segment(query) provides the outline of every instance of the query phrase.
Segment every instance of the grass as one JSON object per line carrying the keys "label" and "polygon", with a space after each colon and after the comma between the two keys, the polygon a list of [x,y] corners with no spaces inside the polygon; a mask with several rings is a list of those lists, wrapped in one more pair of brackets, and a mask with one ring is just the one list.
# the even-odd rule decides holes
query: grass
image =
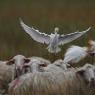
{"label": "grass", "polygon": [[[93,0],[82,0],[80,3],[80,0],[70,0],[72,1],[66,0],[38,0],[1,0],[0,3],[0,58],[1,60],[5,60],[9,59],[13,56],[17,54],[22,54],[26,56],[40,56],[51,60],[52,61],[53,61],[58,58],[63,58],[64,54],[64,53],[68,47],[69,46],[73,44],[84,46],[86,45],[88,40],[91,39],[95,40],[94,34],[95,35],[94,31],[95,19],[95,7],[94,5],[95,1]],[[57,57],[55,58],[53,54],[47,53],[49,52],[45,49],[46,47],[46,45],[43,46],[43,45],[32,40],[23,30],[20,26],[19,21],[19,17],[21,17],[27,25],[32,26],[33,26],[37,29],[38,29],[42,32],[44,32],[49,34],[54,31],[54,27],[58,26],[60,29],[60,34],[64,33],[69,33],[74,32],[79,29],[80,31],[84,30],[90,26],[92,26],[92,30],[85,35],[73,42],[66,45],[62,46],[62,52],[58,53]],[[92,58],[89,58],[89,61],[87,58],[86,61],[92,62]]]}

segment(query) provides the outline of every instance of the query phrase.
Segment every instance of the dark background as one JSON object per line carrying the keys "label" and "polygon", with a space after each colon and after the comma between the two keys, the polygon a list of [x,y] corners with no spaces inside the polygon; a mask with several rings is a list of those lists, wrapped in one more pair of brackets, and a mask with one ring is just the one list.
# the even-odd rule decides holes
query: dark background
{"label": "dark background", "polygon": [[[95,26],[94,28],[95,22],[95,0],[0,0],[0,59],[2,60],[6,60],[11,58],[12,57],[17,54],[22,54],[28,57],[29,56],[40,56],[51,60],[52,61],[53,61],[59,58],[63,58],[64,57],[64,53],[69,46],[75,44],[73,45],[85,46],[87,45],[87,41],[90,39],[95,40]],[[74,32],[78,30],[82,31],[86,29],[90,26],[92,26],[92,29],[86,34],[80,38],[76,40],[71,43],[62,46],[62,51],[56,55],[48,53],[47,48],[46,50],[47,45],[43,45],[39,43],[32,40],[31,37],[24,32],[19,23],[19,18],[22,18],[25,23],[30,26],[34,26],[35,29],[39,29],[42,32],[48,33],[49,34],[54,31],[54,27],[56,27],[56,26],[60,28],[60,34],[64,34]],[[92,62],[93,64],[94,59],[95,58],[89,57],[84,60],[85,61]]]}

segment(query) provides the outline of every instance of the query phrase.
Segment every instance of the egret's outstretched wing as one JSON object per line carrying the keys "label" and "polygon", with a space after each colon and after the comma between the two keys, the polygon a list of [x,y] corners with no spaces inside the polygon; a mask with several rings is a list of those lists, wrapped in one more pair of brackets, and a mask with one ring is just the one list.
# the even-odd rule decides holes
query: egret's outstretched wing
{"label": "egret's outstretched wing", "polygon": [[64,35],[60,35],[59,38],[59,45],[68,43],[80,37],[92,28],[90,27],[84,31],[80,32],[76,32]]}
{"label": "egret's outstretched wing", "polygon": [[22,27],[25,31],[27,33],[36,41],[42,43],[48,44],[50,40],[50,36],[44,33],[40,33],[37,29],[36,31],[35,29],[28,26],[20,19],[20,23]]}

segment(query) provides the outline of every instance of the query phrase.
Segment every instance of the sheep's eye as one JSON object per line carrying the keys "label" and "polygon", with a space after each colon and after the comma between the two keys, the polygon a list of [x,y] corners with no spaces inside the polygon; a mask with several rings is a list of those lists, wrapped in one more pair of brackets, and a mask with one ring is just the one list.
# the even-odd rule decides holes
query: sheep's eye
{"label": "sheep's eye", "polygon": [[30,59],[24,59],[24,63],[29,63],[30,61]]}
{"label": "sheep's eye", "polygon": [[40,64],[41,67],[46,67],[48,65],[46,64]]}
{"label": "sheep's eye", "polygon": [[6,63],[7,65],[11,65],[15,63],[15,60],[11,60]]}

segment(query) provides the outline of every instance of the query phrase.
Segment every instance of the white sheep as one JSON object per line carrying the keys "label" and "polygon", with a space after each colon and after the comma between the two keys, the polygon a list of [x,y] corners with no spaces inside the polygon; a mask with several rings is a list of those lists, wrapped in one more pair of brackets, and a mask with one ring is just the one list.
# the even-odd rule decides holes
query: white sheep
{"label": "white sheep", "polygon": [[[49,90],[50,89],[55,89],[53,88],[55,87],[52,88],[52,84],[52,83],[56,85],[56,82],[53,81],[57,79],[52,75],[52,73],[44,71],[44,68],[42,72],[41,68],[42,70],[42,66],[47,66],[43,64],[47,64],[45,63],[41,63],[40,61],[31,59],[32,60],[28,63],[31,64],[32,73],[28,73],[24,75],[19,78],[18,78],[11,83],[10,84],[9,91],[9,95],[11,95],[15,92],[13,92],[15,88],[16,89],[16,93],[16,94],[21,95],[23,95],[23,91],[21,93],[17,93],[18,92],[21,90],[23,90],[23,89],[27,91],[29,89],[25,88],[26,89],[22,88],[26,86],[27,87],[29,87],[30,83],[30,82],[34,83],[34,89],[35,89],[37,85],[35,84],[39,84],[41,82],[41,85],[44,85],[42,82],[44,82],[44,79],[46,83],[45,88],[46,86],[47,88],[49,83],[51,85],[50,88],[47,89]],[[23,86],[19,89],[18,85],[19,86],[21,86],[21,85]],[[31,95],[34,93],[35,93],[35,91],[33,92],[29,92],[32,93]],[[47,90],[45,90],[45,94],[47,91]],[[60,89],[58,88],[54,88],[56,89]],[[26,93],[26,95],[28,94],[30,93]],[[38,78],[37,79],[37,80],[34,79]],[[55,93],[54,90],[53,93]],[[27,82],[28,80],[28,84]],[[51,91],[50,93],[52,93]],[[42,91],[41,92],[42,94]]]}
{"label": "white sheep", "polygon": [[8,88],[8,84],[12,81],[14,74],[14,66],[13,65],[11,66],[6,65],[6,63],[9,61],[0,61],[0,91],[3,91],[1,92],[0,93],[6,93],[6,92]]}
{"label": "white sheep", "polygon": [[22,73],[22,69],[24,64],[29,62],[30,60],[24,56],[22,55],[17,55],[15,56],[9,60],[7,60],[9,61],[5,64],[10,65],[14,64],[15,68],[15,74],[14,78],[17,77],[19,77]]}
{"label": "white sheep", "polygon": [[[31,62],[25,63],[23,67],[23,74],[28,73],[33,71],[31,69],[32,63],[38,63],[36,62],[41,63],[39,64],[43,66],[41,67],[46,67],[48,65],[52,63],[50,61],[45,59],[41,57],[34,57],[34,56],[26,59],[31,60]],[[41,69],[40,67],[40,71],[44,71]]]}
{"label": "white sheep", "polygon": [[37,64],[33,63],[32,66],[32,73],[28,73],[24,75],[23,75],[10,83],[9,90],[9,95],[94,95],[95,91],[95,88],[91,89],[89,85],[90,84],[94,83],[95,81],[94,70],[93,65],[88,64],[83,66],[83,67],[76,69],[72,69],[62,73],[63,72],[59,72],[59,75],[58,73],[56,77],[56,73],[47,72],[43,71],[45,72],[41,72],[39,71],[40,65],[41,64],[37,62]]}
{"label": "white sheep", "polygon": [[79,68],[78,69],[77,71],[79,71],[77,72],[84,76],[85,81],[93,85],[95,85],[95,66],[87,63],[87,65],[86,63],[83,67]]}
{"label": "white sheep", "polygon": [[70,66],[69,64],[64,64],[64,61],[61,59],[59,59],[54,62],[52,63],[55,65],[63,69],[64,70],[66,70],[71,67]]}
{"label": "white sheep", "polygon": [[63,60],[59,59],[57,60],[51,64],[47,65],[49,66],[43,67],[43,68],[45,72],[55,73],[57,77],[57,73],[58,75],[60,71],[61,74],[61,72],[64,73],[64,71],[68,69],[68,64],[64,64]]}

